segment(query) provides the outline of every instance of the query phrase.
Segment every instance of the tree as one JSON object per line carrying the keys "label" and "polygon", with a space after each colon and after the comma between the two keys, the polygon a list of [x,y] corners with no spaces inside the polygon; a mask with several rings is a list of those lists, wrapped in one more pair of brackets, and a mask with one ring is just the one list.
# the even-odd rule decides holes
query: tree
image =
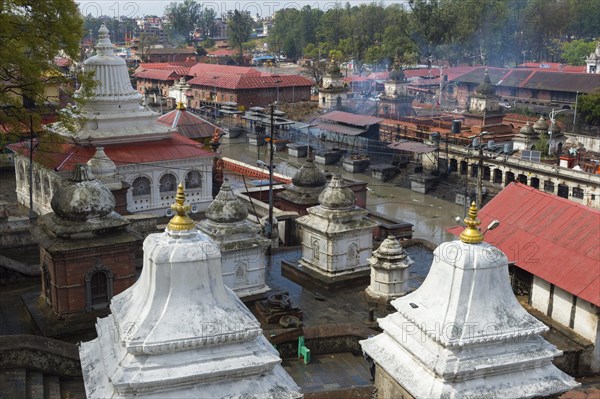
{"label": "tree", "polygon": [[210,8],[206,8],[202,10],[201,15],[199,22],[199,27],[203,38],[214,37],[215,29],[215,22],[217,13],[214,9]]}
{"label": "tree", "polygon": [[[21,133],[28,132],[32,120],[35,131],[40,130],[43,123],[48,121],[48,117],[56,118],[66,126],[71,126],[75,116],[70,112],[57,113],[57,106],[52,99],[48,97],[48,87],[58,88],[69,95],[74,89],[71,78],[58,68],[54,63],[54,58],[62,53],[73,60],[79,59],[79,46],[83,31],[83,21],[74,0],[48,0],[41,2],[37,0],[4,0],[0,5],[0,36],[3,44],[0,48],[0,138],[4,141],[16,141]],[[90,77],[79,76],[79,79],[89,81]]]}
{"label": "tree", "polygon": [[187,41],[189,39],[190,35],[199,24],[201,17],[201,5],[192,0],[184,0],[182,3],[172,2],[165,7],[164,14],[168,22],[168,32],[170,41],[179,43]]}
{"label": "tree", "polygon": [[596,46],[596,42],[587,42],[583,40],[575,40],[569,43],[562,43],[562,49],[561,58],[567,63],[571,65],[585,65],[585,58],[595,51]]}
{"label": "tree", "polygon": [[589,126],[600,126],[600,91],[597,91],[594,93],[579,96],[578,101],[577,115],[580,122],[585,122]]}
{"label": "tree", "polygon": [[148,54],[151,48],[159,42],[159,36],[149,33],[144,32],[140,35],[139,46],[139,52],[142,62],[148,62]]}
{"label": "tree", "polygon": [[253,20],[249,12],[241,12],[237,9],[232,12],[230,11],[227,18],[227,31],[229,40],[233,47],[238,48],[240,61],[243,61],[243,43],[249,40],[251,32],[252,32]]}

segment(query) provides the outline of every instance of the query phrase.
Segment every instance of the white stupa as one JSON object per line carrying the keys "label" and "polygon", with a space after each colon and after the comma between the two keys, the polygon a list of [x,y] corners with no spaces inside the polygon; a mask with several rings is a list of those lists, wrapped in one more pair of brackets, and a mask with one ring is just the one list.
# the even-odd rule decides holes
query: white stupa
{"label": "white stupa", "polygon": [[181,183],[173,209],[176,213],[163,233],[149,235],[144,242],[144,268],[139,280],[130,288],[114,298],[110,307],[112,314],[96,323],[98,338],[81,345],[80,355],[87,397],[92,398],[293,398],[302,397],[298,387],[282,367],[278,353],[265,338],[258,322],[232,290],[224,286],[221,274],[221,255],[217,244],[196,229],[193,222],[186,214],[190,206],[184,205],[185,197]]}
{"label": "white stupa", "polygon": [[460,236],[461,240],[444,243],[434,251],[434,259],[429,275],[417,291],[390,302],[397,312],[377,321],[384,333],[360,342],[363,349],[376,363],[375,383],[380,397],[449,398],[526,398],[556,395],[578,385],[572,378],[555,367],[551,360],[562,353],[539,335],[548,328],[524,310],[515,298],[509,282],[507,257],[494,246],[482,242],[484,238],[478,229],[477,210],[473,202],[465,222],[468,227]]}
{"label": "white stupa", "polygon": [[[85,73],[93,73],[96,84],[82,109],[82,115],[86,120],[85,126],[77,133],[76,138],[80,141],[95,145],[112,144],[116,142],[131,142],[163,139],[169,137],[172,130],[155,122],[160,115],[141,104],[142,96],[132,86],[125,60],[114,54],[114,49],[109,37],[109,31],[106,26],[102,25],[98,32],[99,38],[95,46],[96,54],[84,61],[83,67]],[[76,94],[79,95],[87,89],[83,85]]]}

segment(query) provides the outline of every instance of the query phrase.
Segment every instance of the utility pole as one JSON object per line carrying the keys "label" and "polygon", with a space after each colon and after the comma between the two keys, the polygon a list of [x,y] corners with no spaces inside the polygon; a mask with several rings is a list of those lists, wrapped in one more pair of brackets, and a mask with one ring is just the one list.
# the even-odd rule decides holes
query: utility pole
{"label": "utility pole", "polygon": [[483,196],[482,190],[483,184],[483,167],[484,169],[483,160],[484,158],[482,145],[480,143],[479,150],[478,162],[478,166],[477,173],[478,171],[477,182],[477,205],[478,209],[481,209],[483,200],[482,196]]}
{"label": "utility pole", "polygon": [[[270,138],[269,142],[270,148],[269,171],[269,206],[268,221],[267,232],[268,238],[272,240],[273,224],[273,173],[274,141],[274,106],[275,105],[271,104],[270,109]],[[271,254],[271,250],[272,244],[269,248],[269,254]]]}
{"label": "utility pole", "polygon": [[32,117],[30,114],[30,132],[29,155],[29,171],[28,169],[29,175],[29,219],[31,222],[34,218],[33,203],[33,162],[34,140],[34,133]]}

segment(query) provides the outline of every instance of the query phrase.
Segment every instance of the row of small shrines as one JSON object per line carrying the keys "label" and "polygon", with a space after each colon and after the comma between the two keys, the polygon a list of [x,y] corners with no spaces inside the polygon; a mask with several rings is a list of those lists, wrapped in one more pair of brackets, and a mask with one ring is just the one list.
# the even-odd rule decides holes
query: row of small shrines
{"label": "row of small shrines", "polygon": [[[42,293],[46,302],[57,315],[63,316],[107,307],[112,297],[131,286],[137,279],[135,255],[141,245],[142,236],[129,226],[129,222],[114,211],[115,202],[113,194],[94,176],[88,165],[77,165],[70,179],[56,189],[51,201],[52,212],[40,217],[33,231],[41,249]],[[295,200],[291,196],[318,180],[318,185],[313,185],[312,206],[307,209],[307,214],[297,219],[302,245],[301,265],[326,277],[342,276],[349,278],[367,273],[372,269],[372,283],[367,291],[373,299],[388,301],[407,292],[408,267],[412,262],[397,240],[390,238],[372,255],[374,222],[366,218],[367,210],[355,206],[355,194],[337,176],[333,176],[327,188],[325,177],[309,158],[295,176],[287,194],[290,201]],[[270,290],[265,281],[265,251],[272,241],[262,235],[263,229],[249,221],[246,206],[235,195],[229,183],[225,181],[216,197],[206,210],[206,219],[198,224],[198,228],[218,243],[222,256],[224,282],[241,298],[254,298]]]}
{"label": "row of small shrines", "polygon": [[[183,185],[179,184],[173,210],[175,214],[162,234],[150,234],[143,242],[143,269],[138,279],[135,274],[135,252],[142,239],[114,209],[114,195],[98,180],[94,178],[86,165],[77,165],[70,180],[61,186],[51,201],[54,212],[41,216],[33,232],[40,245],[44,272],[42,294],[59,314],[110,307],[111,314],[97,323],[98,338],[81,345],[80,355],[87,397],[93,398],[116,397],[215,397],[302,398],[301,390],[281,366],[278,352],[266,341],[258,322],[238,297],[266,293],[264,250],[271,244],[247,218],[249,212],[226,181],[206,212],[206,219],[197,224],[189,218]],[[561,353],[538,335],[547,328],[529,314],[517,302],[506,277],[507,259],[499,250],[483,241],[475,206],[471,207],[460,241],[445,243],[436,249],[430,273],[420,288],[406,296],[410,259],[398,241],[390,236],[371,254],[373,223],[366,220],[366,211],[355,206],[355,195],[336,175],[319,196],[319,203],[298,220],[302,233],[302,256],[299,264],[326,277],[356,274],[372,266],[371,283],[365,292],[373,299],[391,303],[397,311],[378,322],[384,333],[360,342],[364,350],[376,362],[376,384],[382,398],[409,393],[408,397],[473,397],[483,394],[496,397],[527,397],[552,395],[577,386],[573,379],[553,366],[552,359]],[[112,330],[126,331],[126,325],[136,328],[115,338]]]}

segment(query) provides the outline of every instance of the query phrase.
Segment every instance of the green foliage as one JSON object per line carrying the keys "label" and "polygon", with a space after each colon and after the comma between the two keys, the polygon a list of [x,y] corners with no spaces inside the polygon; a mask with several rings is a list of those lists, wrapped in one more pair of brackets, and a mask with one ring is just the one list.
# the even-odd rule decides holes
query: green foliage
{"label": "green foliage", "polygon": [[181,3],[177,2],[170,2],[165,8],[164,15],[168,22],[168,32],[170,41],[178,45],[185,42],[189,39],[190,33],[194,30],[201,18],[202,13],[201,5],[192,0],[185,0]]}
{"label": "green foliage", "polygon": [[204,49],[208,49],[213,48],[216,44],[215,40],[211,38],[207,38],[202,42],[202,46]]}
{"label": "green foliage", "polygon": [[239,59],[243,59],[243,44],[248,41],[252,32],[253,20],[248,12],[241,12],[237,9],[232,12],[230,11],[227,18],[227,31],[230,43],[231,43],[232,47],[239,49]]}
{"label": "green foliage", "polygon": [[577,113],[580,124],[582,121],[590,126],[600,126],[600,92],[596,92],[591,94],[583,95],[578,97]]}
{"label": "green foliage", "polygon": [[[47,116],[56,114],[57,104],[47,95],[50,88],[59,88],[68,95],[73,93],[73,81],[54,64],[54,58],[62,53],[73,60],[78,60],[83,29],[83,21],[73,0],[4,0],[0,6],[0,35],[3,43],[0,48],[0,135],[2,140],[15,141],[22,134],[28,134],[31,120],[34,130],[38,131]],[[58,113],[59,120],[70,126],[74,113]],[[90,81],[90,76],[80,76],[80,80]],[[75,101],[83,101],[84,96]]]}
{"label": "green foliage", "polygon": [[575,40],[569,43],[563,43],[562,48],[561,58],[567,63],[571,65],[585,65],[585,58],[595,51],[596,46],[596,42],[593,41],[587,42],[583,40]]}

